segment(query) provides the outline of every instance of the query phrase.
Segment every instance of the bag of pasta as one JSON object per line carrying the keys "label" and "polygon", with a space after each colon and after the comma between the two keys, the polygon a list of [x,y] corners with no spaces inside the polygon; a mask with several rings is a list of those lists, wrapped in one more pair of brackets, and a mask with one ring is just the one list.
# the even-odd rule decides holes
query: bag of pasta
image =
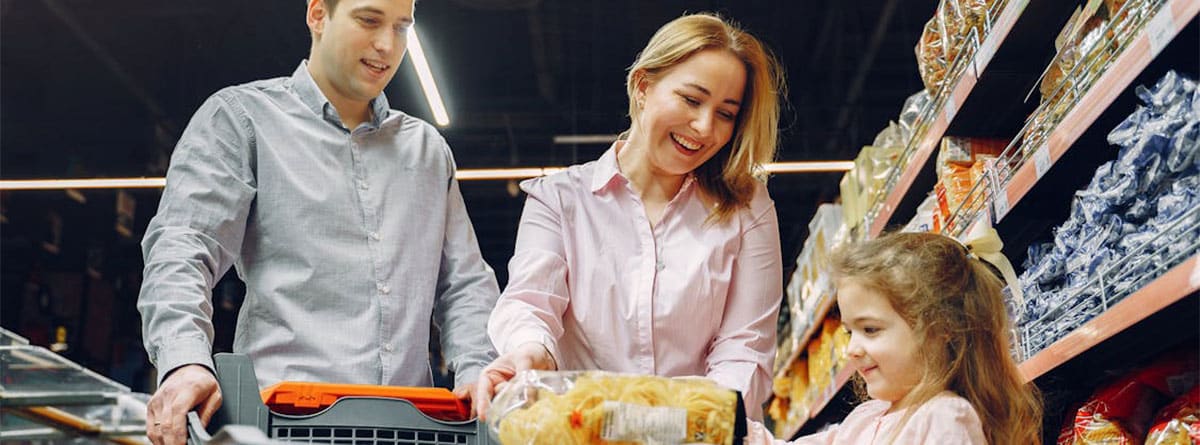
{"label": "bag of pasta", "polygon": [[501,445],[564,444],[639,444],[702,443],[729,445],[741,444],[746,432],[746,416],[740,392],[721,387],[707,379],[688,377],[671,378],[590,371],[527,371],[520,373],[497,394],[488,412],[488,428]]}

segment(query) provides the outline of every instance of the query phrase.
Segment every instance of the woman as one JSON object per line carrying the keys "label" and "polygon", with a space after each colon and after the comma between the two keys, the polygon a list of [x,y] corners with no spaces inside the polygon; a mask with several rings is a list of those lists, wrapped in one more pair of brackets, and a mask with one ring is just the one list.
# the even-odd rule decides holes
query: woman
{"label": "woman", "polygon": [[510,265],[510,281],[489,320],[488,332],[502,357],[484,370],[476,387],[476,411],[483,415],[496,385],[523,369],[600,370],[668,376],[702,375],[743,393],[750,417],[761,418],[761,405],[769,395],[775,346],[776,319],[782,293],[781,257],[776,212],[762,180],[762,165],[774,159],[782,79],[780,67],[757,39],[714,15],[699,14],[680,17],[659,29],[630,69],[627,80],[631,126],[598,160],[520,184],[528,196]]}

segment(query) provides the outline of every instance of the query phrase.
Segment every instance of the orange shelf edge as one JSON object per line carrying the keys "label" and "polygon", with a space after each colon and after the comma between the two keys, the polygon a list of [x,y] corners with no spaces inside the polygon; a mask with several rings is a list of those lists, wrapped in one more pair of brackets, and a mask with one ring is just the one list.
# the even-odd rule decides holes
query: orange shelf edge
{"label": "orange shelf edge", "polygon": [[[1044,167],[1043,172],[1059,160],[1119,95],[1125,91],[1157,55],[1151,51],[1150,31],[1144,27],[1125,50],[1114,60],[1097,81],[1065,116],[1051,133],[1046,144],[1050,162]],[[1016,172],[1005,189],[1008,208],[1013,208],[1033,187],[1039,179],[1036,162],[1026,161]],[[1200,11],[1200,2],[1193,0],[1170,0],[1162,6],[1159,13],[1168,8],[1171,12],[1173,29],[1172,40]],[[1008,212],[1003,212],[997,220],[1001,220]]]}
{"label": "orange shelf edge", "polygon": [[1200,253],[1173,268],[1141,289],[1128,296],[1102,313],[1020,364],[1019,369],[1027,382],[1032,381],[1083,353],[1140,321],[1185,298],[1200,289]]}

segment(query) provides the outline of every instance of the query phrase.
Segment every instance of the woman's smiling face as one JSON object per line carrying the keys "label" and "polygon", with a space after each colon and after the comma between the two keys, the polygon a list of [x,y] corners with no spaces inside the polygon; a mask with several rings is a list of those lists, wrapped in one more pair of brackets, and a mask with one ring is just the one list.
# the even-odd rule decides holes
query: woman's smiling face
{"label": "woman's smiling face", "polygon": [[629,145],[645,150],[653,169],[665,174],[680,175],[690,173],[713,156],[730,141],[734,133],[738,115],[742,105],[746,76],[745,66],[736,56],[726,50],[710,49],[697,52],[653,79],[647,79],[639,86],[637,99],[642,106]]}

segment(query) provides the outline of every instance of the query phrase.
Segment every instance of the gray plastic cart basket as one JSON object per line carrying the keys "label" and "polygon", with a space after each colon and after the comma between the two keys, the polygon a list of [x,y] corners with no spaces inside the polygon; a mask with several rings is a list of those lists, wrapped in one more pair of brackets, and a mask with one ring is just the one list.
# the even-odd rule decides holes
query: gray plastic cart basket
{"label": "gray plastic cart basket", "polygon": [[[355,445],[490,445],[486,423],[470,420],[459,422],[447,422],[428,417],[407,400],[373,397],[344,397],[320,412],[309,415],[286,415],[269,411],[262,401],[253,367],[248,355],[223,353],[214,355],[218,381],[224,402],[205,430],[195,413],[189,413],[189,444],[261,444],[279,441]],[[211,437],[207,431],[219,431]]]}

